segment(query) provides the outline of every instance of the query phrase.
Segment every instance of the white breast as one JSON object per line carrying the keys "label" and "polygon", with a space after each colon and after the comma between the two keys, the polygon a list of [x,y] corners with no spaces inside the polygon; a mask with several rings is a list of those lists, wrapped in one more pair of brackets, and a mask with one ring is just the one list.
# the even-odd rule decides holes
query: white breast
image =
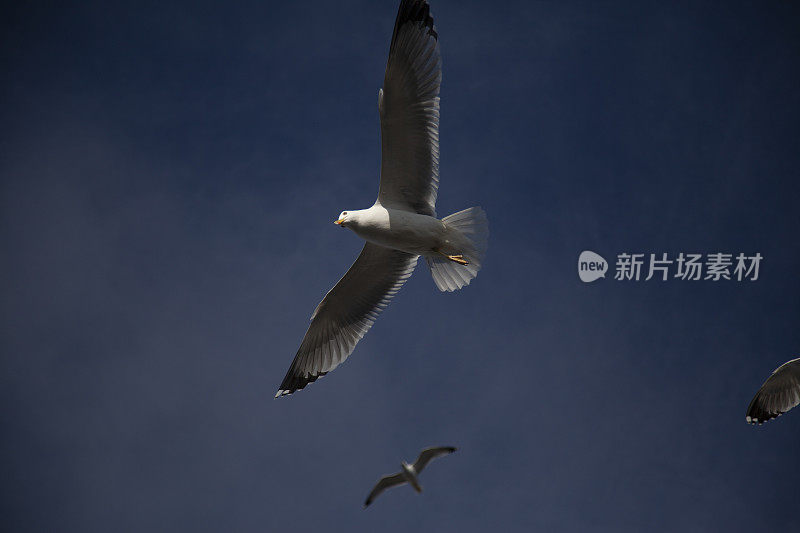
{"label": "white breast", "polygon": [[356,224],[350,226],[359,236],[366,240],[379,245],[417,255],[431,254],[436,249],[440,248],[444,242],[445,226],[441,221],[433,217],[401,210],[388,209],[377,204],[372,207],[360,213]]}

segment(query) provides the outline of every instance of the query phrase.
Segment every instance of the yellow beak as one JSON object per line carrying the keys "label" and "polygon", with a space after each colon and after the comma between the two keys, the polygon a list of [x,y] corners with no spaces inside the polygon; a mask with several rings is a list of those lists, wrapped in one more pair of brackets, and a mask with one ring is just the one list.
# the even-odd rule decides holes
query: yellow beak
{"label": "yellow beak", "polygon": [[334,224],[341,225],[344,221],[345,220],[341,218],[335,221],[334,220]]}

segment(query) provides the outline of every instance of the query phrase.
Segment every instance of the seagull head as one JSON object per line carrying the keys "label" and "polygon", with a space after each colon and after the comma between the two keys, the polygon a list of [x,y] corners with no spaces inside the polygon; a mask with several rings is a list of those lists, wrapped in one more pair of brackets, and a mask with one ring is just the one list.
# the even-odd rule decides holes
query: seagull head
{"label": "seagull head", "polygon": [[339,216],[338,220],[337,220],[333,222],[341,227],[346,227],[346,223],[348,222],[349,215],[348,211],[343,211]]}

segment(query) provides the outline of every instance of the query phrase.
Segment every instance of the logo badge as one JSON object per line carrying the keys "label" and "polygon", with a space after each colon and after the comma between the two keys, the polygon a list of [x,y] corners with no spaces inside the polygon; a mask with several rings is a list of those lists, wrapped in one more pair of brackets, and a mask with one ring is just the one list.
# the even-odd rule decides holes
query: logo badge
{"label": "logo badge", "polygon": [[588,250],[581,253],[578,260],[578,274],[581,280],[586,283],[592,282],[600,278],[604,278],[605,274],[608,269],[608,263],[603,257],[596,253]]}

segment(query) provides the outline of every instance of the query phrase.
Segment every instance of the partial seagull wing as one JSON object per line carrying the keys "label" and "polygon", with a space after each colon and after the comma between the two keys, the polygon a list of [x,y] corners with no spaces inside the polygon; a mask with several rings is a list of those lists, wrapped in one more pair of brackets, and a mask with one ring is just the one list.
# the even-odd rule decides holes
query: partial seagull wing
{"label": "partial seagull wing", "polygon": [[746,422],[753,424],[762,424],[786,412],[800,404],[800,357],[787,362],[777,368],[761,387],[749,405],[746,416]]}
{"label": "partial seagull wing", "polygon": [[368,496],[364,504],[365,508],[370,505],[375,498],[388,488],[402,484],[407,481],[402,473],[397,473],[397,474],[385,476],[380,479]]}
{"label": "partial seagull wing", "polygon": [[419,474],[432,459],[449,454],[455,451],[458,448],[452,447],[431,447],[423,450],[418,457],[413,466],[416,473]]}
{"label": "partial seagull wing", "polygon": [[383,206],[434,216],[438,187],[439,163],[439,92],[441,80],[441,63],[438,37],[426,0],[403,0],[399,8],[392,38],[383,89],[379,91],[379,109],[381,128],[382,150],[381,178],[378,200]]}
{"label": "partial seagull wing", "polygon": [[352,352],[358,342],[366,333],[394,295],[413,272],[418,256],[366,242],[359,256],[347,272],[327,294],[312,314],[311,323],[302,341],[299,349],[275,397],[291,394],[329,372],[344,361]]}

